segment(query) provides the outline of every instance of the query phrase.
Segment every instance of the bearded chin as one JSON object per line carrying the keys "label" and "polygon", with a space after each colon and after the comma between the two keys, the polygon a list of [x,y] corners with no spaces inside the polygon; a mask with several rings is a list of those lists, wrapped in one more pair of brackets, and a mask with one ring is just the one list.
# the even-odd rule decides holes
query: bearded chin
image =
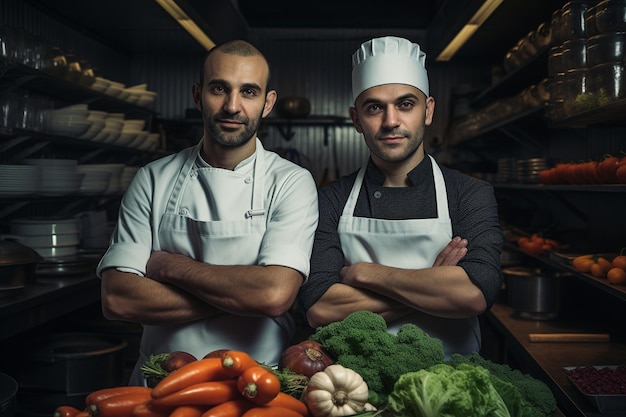
{"label": "bearded chin", "polygon": [[240,132],[230,132],[222,130],[215,121],[215,119],[219,119],[219,116],[212,117],[204,112],[203,111],[204,128],[213,140],[223,146],[232,148],[244,145],[251,140],[255,138],[255,133],[258,129],[261,119],[261,115],[255,119],[248,119],[244,130]]}

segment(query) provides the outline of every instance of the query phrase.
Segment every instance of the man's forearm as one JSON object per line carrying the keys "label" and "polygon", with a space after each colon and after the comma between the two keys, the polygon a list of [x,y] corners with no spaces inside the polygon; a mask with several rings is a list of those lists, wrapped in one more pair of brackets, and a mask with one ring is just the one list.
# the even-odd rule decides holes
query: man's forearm
{"label": "man's forearm", "polygon": [[336,321],[341,320],[354,311],[365,310],[377,313],[384,317],[387,321],[391,321],[409,313],[411,309],[392,299],[361,288],[356,288],[340,283],[330,287],[324,294],[307,312],[307,318],[310,326],[315,327]]}
{"label": "man's forearm", "polygon": [[101,288],[103,312],[106,318],[113,320],[121,320],[149,324],[157,323],[162,324],[171,324],[185,322],[209,317],[222,312],[189,293],[166,283],[161,283],[146,277],[141,277],[131,273],[121,272],[114,269],[108,269],[103,272]]}
{"label": "man's forearm", "polygon": [[209,304],[232,314],[258,316],[279,316],[287,311],[292,306],[303,279],[299,272],[287,267],[279,266],[233,265],[213,265],[193,260],[185,256],[163,252],[155,252],[150,259],[147,270],[150,277],[161,282],[169,283],[190,293]]}
{"label": "man's forearm", "polygon": [[353,286],[369,290],[393,299],[412,308],[440,317],[461,318],[481,314],[486,308],[486,302],[481,290],[473,284],[463,269],[457,266],[444,266],[421,269],[406,269],[390,267],[371,263],[358,263],[345,268],[342,272],[343,281]]}

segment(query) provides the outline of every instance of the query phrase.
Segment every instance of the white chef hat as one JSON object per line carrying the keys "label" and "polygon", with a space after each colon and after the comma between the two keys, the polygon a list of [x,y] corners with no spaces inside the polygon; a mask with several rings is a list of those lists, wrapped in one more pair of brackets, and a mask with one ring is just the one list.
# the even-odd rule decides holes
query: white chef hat
{"label": "white chef hat", "polygon": [[362,44],[360,48],[352,55],[352,88],[354,101],[364,91],[369,88],[380,85],[393,83],[406,84],[416,87],[429,97],[429,86],[427,72],[425,66],[426,54],[421,50],[419,45],[401,37],[387,36],[370,40]]}

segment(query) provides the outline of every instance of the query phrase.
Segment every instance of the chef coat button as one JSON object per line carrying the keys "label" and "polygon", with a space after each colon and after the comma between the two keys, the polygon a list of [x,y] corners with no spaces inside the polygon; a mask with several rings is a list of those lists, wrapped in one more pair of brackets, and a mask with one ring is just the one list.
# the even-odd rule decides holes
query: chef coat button
{"label": "chef coat button", "polygon": [[180,210],[179,214],[183,216],[187,216],[189,213],[188,209],[186,208],[184,208]]}
{"label": "chef coat button", "polygon": [[251,177],[246,177],[244,180],[245,183],[248,184],[252,183],[252,181],[253,181]]}
{"label": "chef coat button", "polygon": [[197,171],[192,171],[190,175],[191,179],[195,179],[198,175]]}
{"label": "chef coat button", "polygon": [[381,198],[382,194],[380,191],[375,191],[373,195],[374,195],[374,197],[378,199],[379,198]]}

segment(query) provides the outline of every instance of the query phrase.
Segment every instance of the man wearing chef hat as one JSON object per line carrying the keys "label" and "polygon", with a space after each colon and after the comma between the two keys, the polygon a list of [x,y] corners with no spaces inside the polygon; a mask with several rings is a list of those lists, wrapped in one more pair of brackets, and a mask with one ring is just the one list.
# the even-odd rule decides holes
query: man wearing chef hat
{"label": "man wearing chef hat", "polygon": [[403,323],[413,322],[431,335],[441,339],[447,356],[453,353],[469,354],[480,349],[480,330],[477,316],[487,310],[494,302],[501,285],[500,254],[503,242],[493,190],[488,183],[441,166],[424,149],[425,128],[433,121],[435,100],[430,96],[425,54],[418,45],[406,39],[388,36],[367,41],[352,55],[352,87],[354,106],[349,109],[355,129],[362,134],[371,154],[365,166],[319,191],[320,219],[316,233],[311,263],[311,276],[298,295],[310,326],[315,327],[342,319],[354,311],[367,310],[379,313],[386,319],[391,332],[396,332]]}
{"label": "man wearing chef hat", "polygon": [[147,164],[138,171],[124,194],[111,244],[96,270],[102,281],[102,302],[104,315],[110,319],[138,322],[144,324],[139,357],[130,381],[132,385],[145,383],[140,367],[153,355],[183,350],[199,359],[215,349],[243,350],[260,362],[275,366],[294,335],[295,323],[289,311],[309,271],[309,259],[318,218],[316,185],[309,171],[265,149],[256,134],[261,120],[271,112],[278,93],[268,88],[270,72],[266,59],[257,48],[244,41],[231,41],[213,48],[204,60],[200,80],[192,87],[193,99],[203,118],[203,136],[196,145]]}

